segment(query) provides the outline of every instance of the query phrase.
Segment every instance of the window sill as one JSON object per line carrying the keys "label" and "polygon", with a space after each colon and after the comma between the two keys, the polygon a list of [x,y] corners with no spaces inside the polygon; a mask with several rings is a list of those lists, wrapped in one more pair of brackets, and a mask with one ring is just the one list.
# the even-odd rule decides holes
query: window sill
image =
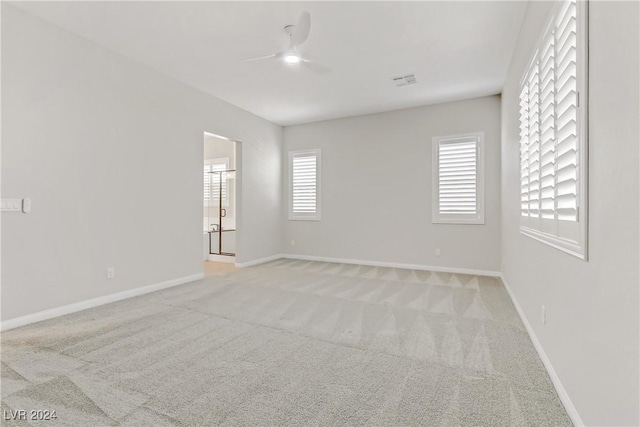
{"label": "window sill", "polygon": [[560,238],[528,227],[520,226],[520,233],[531,238],[555,248],[578,258],[587,261],[587,256],[586,251],[576,242],[569,240]]}
{"label": "window sill", "polygon": [[291,217],[291,216],[287,219],[290,221],[321,221],[321,218],[319,217]]}
{"label": "window sill", "polygon": [[432,217],[432,224],[441,224],[464,225],[485,225],[484,215],[475,214],[463,216],[464,215],[439,215],[434,213]]}
{"label": "window sill", "polygon": [[433,219],[432,224],[441,224],[460,225],[485,225],[484,221],[476,220],[434,220]]}

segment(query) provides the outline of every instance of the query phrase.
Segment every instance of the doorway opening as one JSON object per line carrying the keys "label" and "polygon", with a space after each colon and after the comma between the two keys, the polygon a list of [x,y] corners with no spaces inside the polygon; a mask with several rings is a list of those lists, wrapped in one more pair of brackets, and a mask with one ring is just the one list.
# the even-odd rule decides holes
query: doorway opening
{"label": "doorway opening", "polygon": [[237,242],[237,226],[238,222],[236,177],[237,155],[237,142],[217,135],[204,133],[203,200],[204,261],[211,262],[235,263]]}

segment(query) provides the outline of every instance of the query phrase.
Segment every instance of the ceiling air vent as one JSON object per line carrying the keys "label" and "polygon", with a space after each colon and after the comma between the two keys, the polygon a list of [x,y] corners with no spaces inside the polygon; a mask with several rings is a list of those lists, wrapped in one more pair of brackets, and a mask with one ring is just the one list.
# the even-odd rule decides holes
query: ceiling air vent
{"label": "ceiling air vent", "polygon": [[418,83],[417,82],[415,75],[411,74],[406,74],[408,75],[405,75],[394,77],[392,79],[395,85],[398,87],[414,84]]}

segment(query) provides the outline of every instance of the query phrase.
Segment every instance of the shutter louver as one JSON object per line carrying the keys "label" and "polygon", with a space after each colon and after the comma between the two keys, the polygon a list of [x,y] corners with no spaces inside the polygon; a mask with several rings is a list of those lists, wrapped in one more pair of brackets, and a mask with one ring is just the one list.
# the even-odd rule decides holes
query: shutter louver
{"label": "shutter louver", "polygon": [[556,55],[556,79],[555,83],[556,101],[555,107],[556,111],[556,192],[555,209],[560,220],[578,221],[577,180],[578,162],[577,117],[577,41],[576,30],[577,26],[575,1],[570,1],[565,4],[557,18],[557,29],[555,33],[555,41],[558,48]]}
{"label": "shutter louver", "polygon": [[529,127],[529,140],[528,149],[529,171],[529,216],[537,218],[539,214],[540,188],[540,133],[539,88],[539,65],[535,64],[529,78],[529,110],[530,114]]}
{"label": "shutter louver", "polygon": [[204,177],[203,175],[204,183],[204,192],[203,197],[205,206],[209,206],[210,190],[211,192],[210,181],[210,165],[206,164],[204,166]]}
{"label": "shutter louver", "polygon": [[529,156],[528,152],[529,148],[529,101],[528,84],[524,84],[520,96],[520,154],[521,176],[521,216],[529,216]]}
{"label": "shutter louver", "polygon": [[541,89],[540,96],[540,133],[541,137],[540,160],[540,213],[542,218],[553,219],[555,215],[555,122],[555,96],[554,41],[553,36],[547,38],[542,49],[540,65],[541,69],[540,80],[540,85]]}
{"label": "shutter louver", "polygon": [[439,152],[438,156],[439,214],[477,214],[477,194],[476,190],[477,180],[477,146],[475,141],[453,142],[442,141],[438,148]]}
{"label": "shutter louver", "polygon": [[299,154],[292,157],[292,212],[296,214],[311,214],[317,212],[317,158],[316,154]]}
{"label": "shutter louver", "polygon": [[219,206],[219,196],[220,186],[222,183],[222,192],[223,206],[228,206],[227,181],[227,177],[225,173],[210,173],[213,172],[227,170],[227,165],[224,163],[212,163],[204,165],[204,200],[205,206]]}

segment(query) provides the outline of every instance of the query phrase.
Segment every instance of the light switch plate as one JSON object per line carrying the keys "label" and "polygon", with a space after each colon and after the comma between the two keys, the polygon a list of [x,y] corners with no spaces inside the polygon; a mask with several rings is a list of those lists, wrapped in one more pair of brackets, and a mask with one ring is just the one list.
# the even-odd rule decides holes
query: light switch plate
{"label": "light switch plate", "polygon": [[22,203],[22,199],[2,199],[1,202],[1,210],[4,212],[22,212],[23,205]]}

